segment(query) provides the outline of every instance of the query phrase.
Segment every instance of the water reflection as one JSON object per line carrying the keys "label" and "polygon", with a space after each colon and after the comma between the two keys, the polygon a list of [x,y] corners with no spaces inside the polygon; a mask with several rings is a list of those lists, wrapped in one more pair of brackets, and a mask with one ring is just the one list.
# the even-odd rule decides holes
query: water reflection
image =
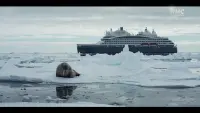
{"label": "water reflection", "polygon": [[73,91],[78,87],[76,86],[59,86],[57,87],[56,88],[56,94],[58,98],[65,99],[69,99],[70,97],[73,93]]}

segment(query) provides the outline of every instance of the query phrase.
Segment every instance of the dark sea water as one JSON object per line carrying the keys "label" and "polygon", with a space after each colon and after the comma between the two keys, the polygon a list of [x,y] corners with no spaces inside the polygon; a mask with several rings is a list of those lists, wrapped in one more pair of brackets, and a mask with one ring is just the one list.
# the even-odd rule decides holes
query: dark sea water
{"label": "dark sea water", "polygon": [[140,87],[132,85],[114,84],[78,84],[46,85],[32,84],[10,83],[1,83],[0,87],[0,102],[2,103],[13,102],[11,103],[18,102],[27,102],[38,103],[36,102],[45,103],[60,103],[83,102],[90,102],[100,104],[106,104],[119,106],[132,107],[142,107],[146,106],[151,107],[169,107],[173,106],[175,107],[180,106],[178,107],[187,106],[195,106],[199,107],[200,103],[199,94],[200,88],[196,87],[197,88],[183,88],[179,87],[175,88],[148,88]]}

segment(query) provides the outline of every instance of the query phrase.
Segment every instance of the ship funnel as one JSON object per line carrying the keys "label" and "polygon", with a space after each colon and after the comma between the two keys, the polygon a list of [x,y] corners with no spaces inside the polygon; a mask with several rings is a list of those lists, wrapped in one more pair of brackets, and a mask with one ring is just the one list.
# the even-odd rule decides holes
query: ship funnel
{"label": "ship funnel", "polygon": [[145,29],[145,32],[147,32],[147,26]]}
{"label": "ship funnel", "polygon": [[123,27],[120,27],[120,30],[123,31]]}

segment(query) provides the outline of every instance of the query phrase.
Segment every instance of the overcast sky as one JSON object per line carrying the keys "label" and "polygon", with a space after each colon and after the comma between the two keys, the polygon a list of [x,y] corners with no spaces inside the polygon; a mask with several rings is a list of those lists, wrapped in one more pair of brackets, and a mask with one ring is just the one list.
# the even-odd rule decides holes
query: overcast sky
{"label": "overcast sky", "polygon": [[[111,28],[115,30],[122,26],[129,32],[136,34],[138,32],[142,30],[146,27],[148,27],[150,31],[154,28],[159,36],[168,36],[173,40],[179,40],[178,44],[179,43],[186,45],[197,44],[195,45],[200,45],[199,32],[200,34],[200,7],[0,7],[0,40],[3,41],[7,40],[24,41],[33,41],[36,39],[42,41],[46,41],[46,39],[53,41],[57,40],[64,41],[62,38],[68,39],[68,41],[86,41],[84,38],[87,37],[87,41],[93,41],[97,41],[104,35],[105,31]],[[184,9],[184,15],[180,16],[174,15],[170,12],[172,8],[179,9]],[[190,34],[196,34],[195,38],[191,38]],[[180,35],[185,35],[178,38],[175,38],[171,36],[178,36]],[[94,38],[97,37],[97,39]]]}
{"label": "overcast sky", "polygon": [[[51,16],[55,15],[60,16],[82,16],[101,15],[111,15],[109,14],[116,15],[126,15],[124,16],[131,15],[138,15],[163,16],[169,16],[169,9],[172,7],[1,7],[0,10],[1,15],[6,16],[29,16],[37,15],[38,16]],[[199,7],[175,7],[178,8],[183,8],[185,11],[185,16],[200,16]]]}
{"label": "overcast sky", "polygon": [[172,29],[181,32],[180,29],[184,32],[188,32],[195,33],[200,30],[188,30],[188,28],[191,29],[191,27],[194,29],[198,28],[200,24],[200,7],[177,7],[180,9],[184,9],[184,16],[180,17],[175,16],[170,13],[170,7],[0,7],[0,22],[1,28],[0,34],[9,34],[11,33],[16,34],[20,34],[26,31],[26,33],[48,33],[46,34],[53,33],[63,33],[67,34],[67,33],[75,35],[95,35],[99,36],[103,34],[105,30],[112,28],[115,29],[119,28],[120,26],[124,26],[126,30],[130,30],[130,32],[134,32],[142,29],[146,26],[150,28],[156,28],[161,34],[166,35],[172,32]]}

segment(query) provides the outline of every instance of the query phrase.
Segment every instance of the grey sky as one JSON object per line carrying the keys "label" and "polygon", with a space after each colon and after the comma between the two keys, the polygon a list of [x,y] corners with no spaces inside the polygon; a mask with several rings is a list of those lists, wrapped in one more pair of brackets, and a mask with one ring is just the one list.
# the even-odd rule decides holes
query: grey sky
{"label": "grey sky", "polygon": [[[182,52],[183,51],[199,51],[200,39],[199,40],[200,28],[200,7],[177,7],[180,9],[184,9],[184,16],[178,17],[170,13],[170,7],[0,7],[0,38],[1,44],[6,44],[5,41],[16,41],[17,44],[21,41],[26,41],[22,45],[28,43],[26,42],[32,43],[32,41],[37,41],[34,43],[38,44],[38,40],[43,42],[48,41],[54,42],[54,40],[64,42],[71,43],[70,41],[74,41],[73,43],[80,42],[80,41],[87,42],[95,42],[99,40],[104,35],[105,31],[111,28],[115,30],[122,26],[129,32],[134,33],[134,34],[143,29],[147,26],[150,30],[155,29],[158,35],[163,36],[167,36],[171,39],[176,41]],[[189,34],[196,34],[196,37],[192,36]],[[10,47],[10,43],[8,43],[7,47]]]}
{"label": "grey sky", "polygon": [[[151,15],[158,16],[169,16],[169,7],[1,7],[0,10],[0,14],[4,16],[46,16],[85,16],[100,15],[104,16],[111,15],[148,15],[153,16]],[[185,10],[185,16],[200,16],[200,11],[199,13],[200,8],[198,7],[177,7],[180,8],[184,8]]]}
{"label": "grey sky", "polygon": [[25,31],[26,34],[33,33],[48,33],[46,34],[53,33],[67,33],[75,35],[95,35],[99,36],[103,35],[104,31],[111,27],[115,29],[119,28],[120,26],[124,26],[127,30],[131,30],[133,32],[140,30],[147,26],[148,27],[157,29],[161,34],[166,35],[172,32],[183,31],[187,33],[191,29],[197,29],[190,32],[193,33],[198,33],[198,29],[200,25],[200,7],[177,7],[184,9],[184,16],[180,17],[175,17],[170,13],[169,8],[171,7],[0,7],[0,26],[1,24],[0,31],[1,30],[0,34],[21,34]]}

